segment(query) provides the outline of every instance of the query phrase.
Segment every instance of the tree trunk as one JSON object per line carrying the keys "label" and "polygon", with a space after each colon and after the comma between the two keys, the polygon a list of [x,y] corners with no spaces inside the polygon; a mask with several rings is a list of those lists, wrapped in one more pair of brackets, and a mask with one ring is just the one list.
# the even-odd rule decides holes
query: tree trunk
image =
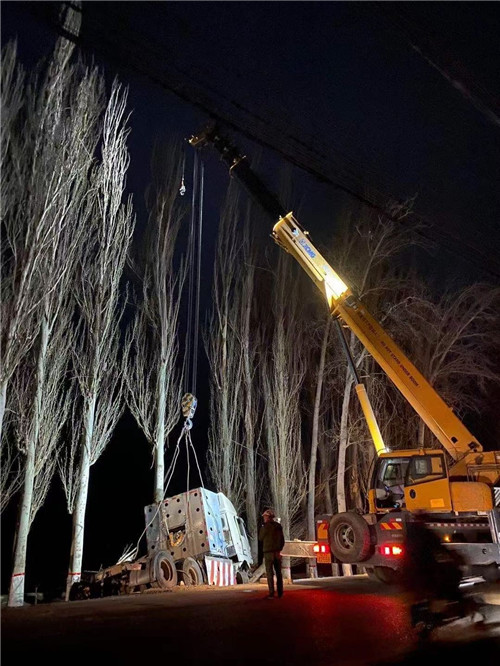
{"label": "tree trunk", "polygon": [[90,455],[94,426],[96,399],[96,395],[94,394],[88,404],[85,420],[84,438],[83,445],[81,449],[81,455],[78,480],[78,489],[75,501],[75,506],[72,519],[72,535],[69,568],[67,578],[65,600],[69,601],[71,586],[75,583],[81,581],[81,574],[83,559],[83,555],[85,520],[90,472],[90,464],[91,460]]}
{"label": "tree trunk", "polygon": [[258,539],[257,516],[255,488],[256,486],[255,461],[255,453],[253,447],[247,443],[246,456],[246,508],[247,524],[252,554],[255,563],[258,557]]}
{"label": "tree trunk", "polygon": [[166,403],[167,397],[165,391],[166,363],[162,360],[158,375],[157,402],[157,421],[155,431],[155,449],[154,453],[155,469],[155,479],[154,502],[159,503],[164,499],[165,489],[164,485],[165,479],[164,449],[165,439],[165,425]]}
{"label": "tree trunk", "polygon": [[5,412],[6,405],[7,389],[7,380],[5,380],[0,383],[0,442],[2,435],[2,429]]}
{"label": "tree trunk", "polygon": [[318,369],[317,378],[315,400],[313,414],[310,461],[308,483],[307,506],[307,522],[308,540],[314,541],[316,538],[315,513],[315,499],[316,477],[317,458],[318,448],[319,416],[324,376],[326,354],[330,328],[331,318],[329,318],[325,326]]}
{"label": "tree trunk", "polygon": [[25,572],[28,536],[30,531],[33,495],[35,475],[36,448],[39,436],[46,368],[46,362],[49,334],[49,328],[46,314],[44,314],[41,325],[40,336],[40,346],[37,361],[36,390],[34,404],[32,435],[27,443],[27,450],[24,485],[19,521],[18,531],[15,541],[14,564],[11,581],[8,606],[22,606],[24,602]]}
{"label": "tree trunk", "polygon": [[[348,440],[348,418],[352,384],[353,380],[348,368],[345,386],[342,407],[341,425],[340,430],[337,476],[337,505],[339,513],[346,512],[347,508],[345,481],[346,479],[346,464]],[[342,564],[342,570],[345,575],[349,576],[353,574],[352,565],[348,564]]]}
{"label": "tree trunk", "polygon": [[35,454],[34,448],[30,445],[28,448],[25,464],[24,481],[21,503],[19,513],[19,521],[16,532],[15,539],[14,562],[10,585],[8,604],[9,607],[16,607],[23,606],[24,602],[25,582],[25,572],[27,545],[30,524],[29,522],[33,493],[34,480]]}

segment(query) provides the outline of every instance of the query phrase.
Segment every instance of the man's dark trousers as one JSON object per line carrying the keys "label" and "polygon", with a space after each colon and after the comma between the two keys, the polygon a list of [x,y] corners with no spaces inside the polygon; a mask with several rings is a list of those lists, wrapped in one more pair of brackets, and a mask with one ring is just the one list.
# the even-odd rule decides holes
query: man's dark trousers
{"label": "man's dark trousers", "polygon": [[280,551],[264,552],[264,559],[266,571],[269,593],[270,596],[274,596],[274,572],[276,575],[277,591],[278,597],[281,597],[283,593],[283,581],[281,567],[281,556]]}

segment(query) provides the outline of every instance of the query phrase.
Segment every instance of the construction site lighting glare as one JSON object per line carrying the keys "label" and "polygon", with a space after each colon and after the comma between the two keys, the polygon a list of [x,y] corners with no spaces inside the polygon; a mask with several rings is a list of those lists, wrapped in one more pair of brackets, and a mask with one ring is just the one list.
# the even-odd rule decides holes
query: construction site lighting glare
{"label": "construction site lighting glare", "polygon": [[327,297],[330,304],[334,301],[338,300],[343,293],[345,293],[348,289],[347,285],[336,275],[326,274],[325,277],[325,288]]}

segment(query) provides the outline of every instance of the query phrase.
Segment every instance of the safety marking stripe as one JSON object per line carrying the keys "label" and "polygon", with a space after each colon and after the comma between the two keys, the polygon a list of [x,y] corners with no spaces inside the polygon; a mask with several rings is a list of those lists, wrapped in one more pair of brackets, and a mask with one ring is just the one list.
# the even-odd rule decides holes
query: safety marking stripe
{"label": "safety marking stripe", "polygon": [[393,529],[400,530],[404,529],[402,523],[395,521],[392,521],[388,522],[384,522],[380,523],[381,528],[385,530],[390,530]]}

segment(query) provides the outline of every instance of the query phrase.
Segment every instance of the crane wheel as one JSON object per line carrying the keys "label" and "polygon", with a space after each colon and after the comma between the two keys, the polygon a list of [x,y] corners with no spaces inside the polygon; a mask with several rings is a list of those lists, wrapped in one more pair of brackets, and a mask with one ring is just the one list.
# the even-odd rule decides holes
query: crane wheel
{"label": "crane wheel", "polygon": [[329,541],[331,552],[339,562],[352,564],[366,560],[372,552],[372,546],[369,526],[362,516],[353,512],[343,512],[333,516],[329,525]]}

